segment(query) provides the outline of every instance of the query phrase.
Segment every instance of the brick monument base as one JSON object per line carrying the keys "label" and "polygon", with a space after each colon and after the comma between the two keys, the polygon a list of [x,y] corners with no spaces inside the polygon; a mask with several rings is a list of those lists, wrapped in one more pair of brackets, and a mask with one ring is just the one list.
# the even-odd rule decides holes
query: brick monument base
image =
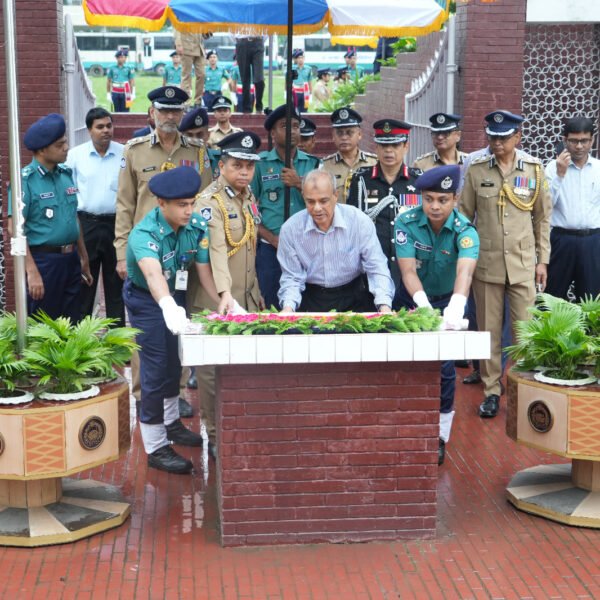
{"label": "brick monument base", "polygon": [[217,486],[222,545],[226,546],[383,540],[433,537],[436,524],[436,500],[440,362],[401,363],[365,362],[328,364],[230,365],[217,367]]}

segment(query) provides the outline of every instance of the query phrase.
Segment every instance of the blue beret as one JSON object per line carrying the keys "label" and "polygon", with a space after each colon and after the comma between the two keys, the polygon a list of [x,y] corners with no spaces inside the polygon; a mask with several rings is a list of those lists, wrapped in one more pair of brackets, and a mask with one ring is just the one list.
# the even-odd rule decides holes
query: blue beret
{"label": "blue beret", "polygon": [[212,56],[218,56],[217,51],[215,50],[209,50],[206,54],[206,59],[208,59]]}
{"label": "blue beret", "polygon": [[317,76],[318,78],[322,78],[324,76],[329,74],[330,76],[331,72],[330,69],[324,68],[326,69],[319,69],[317,72]]}
{"label": "blue beret", "polygon": [[184,104],[189,98],[188,94],[185,91],[178,87],[173,85],[169,85],[151,90],[147,95],[148,99],[150,100],[155,108],[171,109],[184,108]]}
{"label": "blue beret", "polygon": [[[286,117],[286,106],[285,104],[278,107],[271,111],[265,120],[264,126],[267,131],[270,131],[277,121]],[[292,117],[298,121],[302,119],[296,108],[292,108]]]}
{"label": "blue beret", "polygon": [[343,107],[336,110],[330,115],[330,119],[334,128],[341,127],[347,127],[360,126],[362,119],[361,115],[356,111],[349,107]]}
{"label": "blue beret", "polygon": [[460,167],[457,165],[443,165],[445,166],[436,167],[425,172],[416,180],[415,187],[421,191],[428,191],[444,193],[455,193],[458,188],[460,180]]}
{"label": "blue beret", "polygon": [[303,116],[300,122],[300,135],[306,137],[311,136],[315,136],[317,127],[313,121],[308,118]]}
{"label": "blue beret", "polygon": [[65,121],[62,115],[55,113],[51,113],[41,118],[29,127],[24,136],[24,143],[27,149],[31,151],[36,151],[46,147],[53,143],[57,140],[64,136],[66,129]]}
{"label": "blue beret", "polygon": [[128,50],[126,49],[120,49],[116,51],[115,56],[116,57],[124,56],[127,57],[128,55]]}
{"label": "blue beret", "polygon": [[301,56],[304,56],[304,50],[300,49],[294,49],[292,53],[292,58],[297,58]]}
{"label": "blue beret", "polygon": [[208,126],[209,122],[209,116],[207,110],[201,107],[198,107],[187,112],[182,119],[178,129],[182,133],[191,129]]}
{"label": "blue beret", "polygon": [[344,54],[344,58],[353,58],[357,54],[355,50],[350,49]]}
{"label": "blue beret", "polygon": [[165,200],[189,199],[195,197],[200,189],[201,183],[201,177],[195,169],[189,166],[181,166],[160,173],[152,177],[149,181],[149,189],[156,197]]}
{"label": "blue beret", "polygon": [[214,110],[226,108],[231,110],[232,106],[232,103],[230,99],[224,96],[220,95],[215,98],[212,103],[210,108],[214,111]]}
{"label": "blue beret", "polygon": [[430,116],[429,119],[431,124],[430,128],[432,132],[438,132],[451,131],[460,128],[460,121],[463,116],[459,115],[446,113],[437,113]]}
{"label": "blue beret", "polygon": [[261,160],[256,152],[261,145],[261,141],[258,135],[249,131],[241,131],[230,134],[218,142],[217,144],[221,150],[222,154],[230,155],[236,158],[247,160]]}
{"label": "blue beret", "polygon": [[525,119],[521,116],[502,110],[497,110],[485,116],[485,118],[487,125],[485,130],[488,135],[499,136],[508,136],[513,134],[520,129],[521,124]]}

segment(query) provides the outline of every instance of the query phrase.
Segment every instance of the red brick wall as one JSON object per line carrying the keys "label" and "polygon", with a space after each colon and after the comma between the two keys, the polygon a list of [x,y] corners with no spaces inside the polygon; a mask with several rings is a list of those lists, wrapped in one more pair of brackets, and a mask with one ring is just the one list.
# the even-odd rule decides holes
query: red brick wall
{"label": "red brick wall", "polygon": [[293,543],[332,542],[431,537],[435,534],[439,392],[439,363],[420,363],[417,370],[414,364],[362,363],[363,364],[234,366],[218,368],[217,422],[219,462],[217,471],[222,542],[224,546]]}
{"label": "red brick wall", "polygon": [[[42,116],[51,112],[64,112],[65,100],[65,89],[62,65],[64,32],[63,25],[63,0],[16,0],[17,71],[18,76],[20,128],[20,139],[29,125]],[[10,175],[8,161],[8,114],[6,89],[4,84],[0,96],[0,174],[2,181],[0,188],[2,207],[1,217],[6,216],[6,184]],[[7,309],[14,309],[14,288],[8,236],[5,231],[5,221],[3,217],[2,226],[5,241],[4,248],[5,263],[6,299]],[[0,70],[4,82],[6,72],[4,48],[4,33],[2,4],[0,4]],[[31,159],[31,154],[23,147],[21,153],[21,163],[24,167]]]}

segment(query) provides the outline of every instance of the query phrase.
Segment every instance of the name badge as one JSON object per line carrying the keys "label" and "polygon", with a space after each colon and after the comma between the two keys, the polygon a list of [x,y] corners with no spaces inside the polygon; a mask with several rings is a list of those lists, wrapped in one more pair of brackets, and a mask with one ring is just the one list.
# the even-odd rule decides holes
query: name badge
{"label": "name badge", "polygon": [[162,262],[164,263],[175,255],[175,251],[174,250],[170,252],[162,257]]}
{"label": "name badge", "polygon": [[280,174],[276,173],[277,174],[273,174],[263,175],[262,177],[262,181],[272,181],[279,180],[280,178]]}
{"label": "name badge", "polygon": [[237,213],[230,213],[229,215],[228,213],[228,218],[231,219],[237,219],[238,217]]}
{"label": "name badge", "polygon": [[44,193],[41,193],[40,195],[40,199],[47,199],[54,198],[55,196],[54,192],[48,192]]}
{"label": "name badge", "polygon": [[416,241],[414,244],[415,249],[419,249],[425,251],[431,252],[433,248],[430,246]]}
{"label": "name badge", "polygon": [[481,183],[481,187],[494,187],[494,183],[493,182],[485,181]]}
{"label": "name badge", "polygon": [[184,270],[178,270],[176,274],[175,289],[179,291],[183,291],[187,290],[188,282],[188,271]]}

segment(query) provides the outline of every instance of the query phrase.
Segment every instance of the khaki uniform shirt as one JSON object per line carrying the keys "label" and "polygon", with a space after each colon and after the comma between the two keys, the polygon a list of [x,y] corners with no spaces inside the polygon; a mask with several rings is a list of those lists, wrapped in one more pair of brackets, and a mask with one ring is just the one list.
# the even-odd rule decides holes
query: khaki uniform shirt
{"label": "khaki uniform shirt", "polygon": [[[241,193],[236,193],[228,184],[222,175],[198,197],[195,210],[208,221],[210,236],[210,260],[217,292],[229,291],[242,307],[251,312],[258,310],[260,295],[255,266],[256,254],[258,209],[253,195],[249,188]],[[191,298],[195,298],[191,313],[204,308],[217,309],[213,302],[202,288],[196,294],[192,288]],[[227,253],[235,249],[228,241],[226,231],[228,231],[232,242],[239,243],[243,238],[249,226],[250,235],[245,243],[232,256]]]}
{"label": "khaki uniform shirt", "polygon": [[[426,171],[436,167],[443,166],[451,163],[446,163],[442,161],[437,151],[433,151],[418,157],[413,163],[413,168],[418,168],[425,172]],[[456,149],[454,164],[462,165],[467,155],[467,154]]]}
{"label": "khaki uniform shirt", "polygon": [[163,149],[157,134],[153,133],[146,136],[130,140],[125,147],[119,176],[116,209],[115,242],[117,260],[126,260],[127,239],[132,228],[149,212],[157,205],[156,197],[149,191],[148,182],[153,176],[160,172],[163,166],[171,168],[184,165],[196,167],[202,178],[202,190],[212,182],[212,174],[208,154],[202,142],[177,134],[177,140],[170,155]]}
{"label": "khaki uniform shirt", "polygon": [[313,85],[312,94],[312,107],[314,108],[321,105],[324,102],[330,99],[331,95],[331,91],[323,80],[319,80]]}
{"label": "khaki uniform shirt", "polygon": [[375,154],[359,150],[356,160],[352,165],[348,165],[344,160],[341,154],[337,152],[328,156],[323,159],[323,169],[336,177],[336,189],[339,203],[346,203],[346,199],[351,177],[354,173],[364,167],[376,165],[377,159]]}
{"label": "khaki uniform shirt", "polygon": [[[480,253],[474,277],[482,282],[502,284],[516,284],[534,279],[536,261],[548,265],[550,254],[549,232],[552,201],[542,165],[538,159],[517,154],[511,173],[504,175],[496,163],[495,156],[485,156],[473,161],[466,172],[465,181],[461,196],[459,210],[470,220],[476,222],[480,240]],[[531,211],[517,207],[509,198],[505,197],[505,206],[499,205],[501,188],[504,184],[520,202],[530,202],[537,190],[538,195]]]}
{"label": "khaki uniform shirt", "polygon": [[234,133],[240,132],[243,130],[237,127],[231,126],[229,130],[225,131],[220,128],[218,124],[214,126],[209,128],[210,135],[208,139],[207,144],[209,148],[215,148],[219,142],[227,136]]}
{"label": "khaki uniform shirt", "polygon": [[205,53],[203,43],[204,38],[203,34],[189,33],[182,33],[176,30],[175,35],[175,43],[176,47],[182,45],[184,55],[191,56],[199,56],[204,57]]}

